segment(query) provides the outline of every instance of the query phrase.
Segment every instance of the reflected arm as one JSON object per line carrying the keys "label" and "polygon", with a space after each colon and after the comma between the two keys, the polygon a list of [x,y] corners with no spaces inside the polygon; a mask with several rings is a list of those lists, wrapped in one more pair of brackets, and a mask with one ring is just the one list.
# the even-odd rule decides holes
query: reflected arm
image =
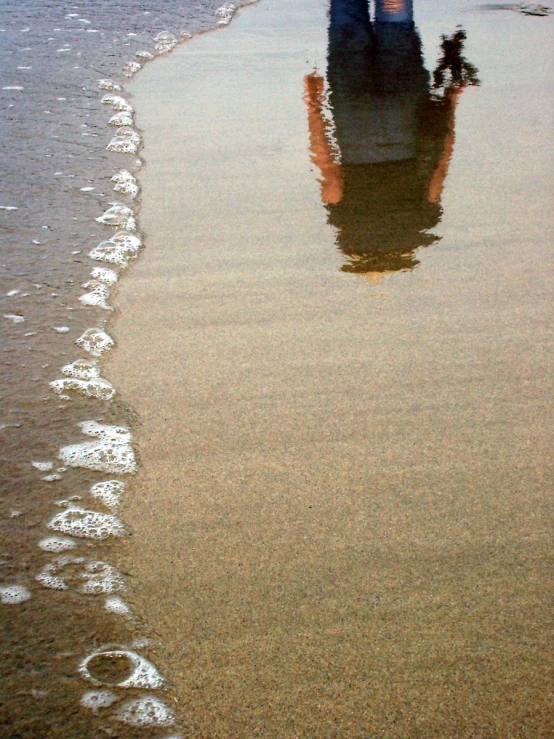
{"label": "reflected arm", "polygon": [[316,72],[304,77],[304,99],[307,103],[311,159],[321,172],[321,196],[324,204],[336,204],[341,201],[343,194],[343,179],[340,165],[335,159],[332,147],[329,141],[327,133],[327,127],[322,110],[322,104],[325,95],[323,77]]}

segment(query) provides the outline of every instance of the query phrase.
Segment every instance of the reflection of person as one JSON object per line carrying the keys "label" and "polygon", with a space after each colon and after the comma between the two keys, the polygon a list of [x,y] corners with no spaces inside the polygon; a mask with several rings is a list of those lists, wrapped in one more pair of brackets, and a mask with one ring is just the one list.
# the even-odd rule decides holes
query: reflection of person
{"label": "reflection of person", "polygon": [[331,0],[327,80],[329,90],[328,103],[336,146],[331,141],[331,127],[325,116],[325,80],[316,72],[305,77],[305,94],[308,110],[312,159],[321,171],[321,192],[331,225],[336,226],[338,246],[348,259],[342,270],[377,275],[389,271],[410,268],[418,263],[413,253],[420,247],[434,243],[438,238],[429,232],[440,220],[440,198],[453,146],[455,105],[463,85],[476,83],[475,71],[462,57],[464,32],[460,30],[450,38],[443,37],[443,57],[435,75],[435,92],[431,88],[429,74],[424,68],[419,37],[414,25],[410,0],[377,0],[376,21],[371,24],[366,0]]}

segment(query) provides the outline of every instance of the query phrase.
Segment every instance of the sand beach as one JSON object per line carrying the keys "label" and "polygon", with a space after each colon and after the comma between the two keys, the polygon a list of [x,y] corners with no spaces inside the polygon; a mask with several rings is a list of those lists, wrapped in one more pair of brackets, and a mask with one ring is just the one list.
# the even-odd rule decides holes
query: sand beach
{"label": "sand beach", "polygon": [[[118,290],[113,334],[118,348],[105,363],[106,375],[139,417],[134,431],[140,469],[120,513],[133,532],[116,553],[121,570],[129,574],[129,599],[153,645],[156,663],[171,685],[187,738],[547,737],[552,716],[548,647],[551,622],[551,543],[552,341],[549,222],[552,170],[545,150],[552,85],[548,38],[552,21],[508,11],[480,12],[465,2],[415,4],[415,25],[398,41],[375,29],[379,52],[371,56],[348,24],[322,0],[265,0],[240,12],[227,29],[200,36],[144,69],[129,86],[144,144],[140,220],[147,248]],[[466,83],[432,86],[443,34],[451,38],[460,23],[465,32]]]}

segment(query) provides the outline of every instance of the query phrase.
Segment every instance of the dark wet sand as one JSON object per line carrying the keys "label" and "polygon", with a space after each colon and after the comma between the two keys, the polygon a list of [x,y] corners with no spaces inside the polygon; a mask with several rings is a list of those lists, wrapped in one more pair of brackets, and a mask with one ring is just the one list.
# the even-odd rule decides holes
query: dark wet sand
{"label": "dark wet sand", "polygon": [[543,150],[548,132],[547,29],[516,14],[443,14],[439,2],[419,21],[426,54],[434,54],[439,37],[463,21],[468,33],[468,55],[479,68],[483,86],[466,90],[458,104],[454,153],[442,197],[442,220],[433,231],[442,240],[417,252],[418,267],[377,278],[344,272],[311,161],[303,77],[316,66],[324,73],[327,40],[325,2],[268,0],[243,12],[227,30],[203,36],[145,70],[132,85],[138,122],[145,134],[141,225],[147,235],[147,250],[118,292],[117,349],[107,363],[107,375],[142,418],[135,434],[143,467],[121,515],[135,530],[121,563],[132,575],[132,601],[157,645],[156,662],[175,687],[188,737],[551,737],[549,642],[551,636],[550,491],[552,338],[547,223],[551,171]]}

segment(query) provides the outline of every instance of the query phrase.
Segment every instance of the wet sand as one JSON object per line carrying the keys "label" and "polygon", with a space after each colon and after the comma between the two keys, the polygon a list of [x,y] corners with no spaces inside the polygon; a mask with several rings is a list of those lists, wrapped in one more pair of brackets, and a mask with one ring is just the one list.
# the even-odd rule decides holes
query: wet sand
{"label": "wet sand", "polygon": [[463,22],[468,34],[467,54],[478,67],[482,85],[466,89],[457,104],[453,151],[433,233],[441,239],[410,254],[411,269],[358,273],[340,268],[354,263],[341,246],[331,206],[323,206],[304,90],[305,74],[326,69],[327,35],[326,3],[313,0],[267,0],[241,13],[225,31],[204,35],[143,71],[130,87],[145,145],[140,221],[148,247],[117,294],[116,350],[106,364],[107,375],[142,419],[135,431],[142,468],[121,514],[134,530],[119,563],[130,576],[131,600],[157,646],[156,662],[174,687],[188,737],[547,737],[552,716],[548,647],[551,630],[550,490],[552,338],[547,225],[552,171],[545,157],[548,30],[516,14],[444,13],[436,2],[419,19],[427,69],[432,70],[439,36]]}

